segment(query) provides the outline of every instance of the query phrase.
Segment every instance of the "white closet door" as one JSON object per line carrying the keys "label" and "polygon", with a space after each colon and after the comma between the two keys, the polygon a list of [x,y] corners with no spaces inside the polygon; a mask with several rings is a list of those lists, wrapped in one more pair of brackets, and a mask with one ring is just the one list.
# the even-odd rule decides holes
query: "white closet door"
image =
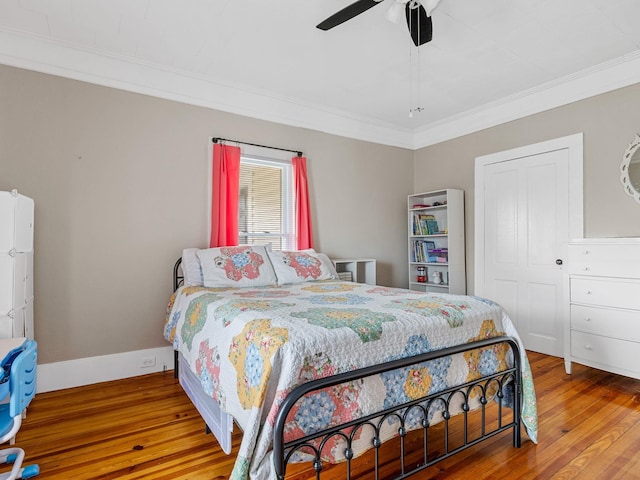
{"label": "white closet door", "polygon": [[482,201],[484,210],[484,250],[483,295],[503,305],[514,322],[527,349],[561,357],[563,353],[563,313],[564,305],[562,268],[555,262],[562,259],[568,236],[568,149],[547,152],[490,164],[483,166],[484,184]]}
{"label": "white closet door", "polygon": [[504,306],[516,325],[527,349],[560,356],[568,349],[569,303],[567,270],[564,265],[558,265],[556,261],[566,262],[568,240],[583,237],[583,135],[580,133],[475,158],[475,180],[474,237],[475,249],[474,294],[495,299]]}

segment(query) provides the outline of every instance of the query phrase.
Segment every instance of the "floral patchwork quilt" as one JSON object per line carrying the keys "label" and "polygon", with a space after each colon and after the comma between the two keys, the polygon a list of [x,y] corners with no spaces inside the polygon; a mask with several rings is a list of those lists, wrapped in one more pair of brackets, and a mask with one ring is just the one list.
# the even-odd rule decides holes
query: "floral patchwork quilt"
{"label": "floral patchwork quilt", "polygon": [[[205,392],[218,402],[222,409],[232,415],[243,430],[243,437],[231,479],[274,479],[271,451],[274,422],[280,403],[293,388],[306,381],[403,357],[505,334],[519,340],[522,355],[523,397],[522,419],[531,440],[537,442],[537,411],[532,376],[525,352],[514,326],[502,308],[494,302],[479,297],[426,293],[347,282],[319,281],[280,286],[235,288],[182,287],[175,292],[168,307],[164,335],[184,357],[193,373],[199,378]],[[420,397],[498,371],[512,361],[510,348],[501,345],[424,363],[420,368],[406,368],[318,392],[302,400],[289,415],[285,434],[293,438],[378,411],[390,405]],[[325,457],[329,461],[342,461],[340,444],[327,445]]]}

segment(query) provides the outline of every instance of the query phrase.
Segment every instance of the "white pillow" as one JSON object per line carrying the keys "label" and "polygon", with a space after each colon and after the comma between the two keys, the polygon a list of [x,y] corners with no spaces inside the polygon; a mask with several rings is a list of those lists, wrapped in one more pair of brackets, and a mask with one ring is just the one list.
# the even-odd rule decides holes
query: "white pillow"
{"label": "white pillow", "polygon": [[339,278],[332,271],[327,263],[312,249],[298,251],[273,251],[267,252],[270,258],[277,277],[278,285],[291,284],[309,281],[334,279]]}
{"label": "white pillow", "polygon": [[196,256],[199,249],[195,248],[183,249],[182,258],[182,269],[184,278],[183,282],[184,286],[202,286],[204,283],[199,258]]}
{"label": "white pillow", "polygon": [[214,247],[213,248],[197,251],[196,255],[199,258],[205,287],[251,287],[277,285],[277,279],[267,252],[267,247],[262,245],[245,246]]}

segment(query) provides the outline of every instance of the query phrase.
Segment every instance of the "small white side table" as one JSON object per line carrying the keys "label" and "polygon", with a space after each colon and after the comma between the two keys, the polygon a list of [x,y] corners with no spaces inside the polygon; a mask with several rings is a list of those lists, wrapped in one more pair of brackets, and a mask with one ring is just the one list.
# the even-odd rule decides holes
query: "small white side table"
{"label": "small white side table", "polygon": [[376,259],[371,259],[358,258],[354,259],[331,259],[338,273],[343,272],[351,272],[353,282],[375,285],[376,283]]}

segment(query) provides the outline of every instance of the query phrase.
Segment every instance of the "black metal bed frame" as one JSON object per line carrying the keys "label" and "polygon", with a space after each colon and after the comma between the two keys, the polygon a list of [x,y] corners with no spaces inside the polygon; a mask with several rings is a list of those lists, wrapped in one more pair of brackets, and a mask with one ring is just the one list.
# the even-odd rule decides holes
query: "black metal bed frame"
{"label": "black metal bed frame", "polygon": [[[400,442],[400,473],[393,480],[404,479],[462,451],[507,430],[512,429],[514,447],[519,448],[522,440],[520,415],[522,398],[521,365],[520,349],[516,340],[512,337],[500,336],[399,359],[307,382],[294,389],[284,400],[277,415],[274,428],[273,456],[276,475],[279,480],[284,480],[288,463],[297,452],[311,453],[314,458],[313,465],[318,480],[323,469],[322,452],[324,445],[332,438],[339,436],[345,441],[346,479],[350,480],[352,463],[354,455],[352,446],[358,432],[368,428],[372,430],[372,447],[374,451],[374,471],[376,480],[380,478],[380,464],[379,451],[383,444],[380,435],[383,424],[391,420],[398,423],[397,432]],[[303,397],[316,391],[402,368],[473,350],[491,347],[503,343],[509,344],[513,355],[513,366],[505,370],[376,412],[348,422],[290,441],[284,439],[285,428],[288,414]],[[422,459],[415,467],[407,468],[407,455],[406,446],[408,431],[407,418],[416,411],[421,415],[422,447]],[[430,408],[435,405],[443,406],[444,435],[442,452],[429,451],[428,437],[430,425],[428,419]],[[460,408],[463,426],[462,445],[451,446],[449,424],[453,416],[451,412],[454,399],[463,399]],[[474,391],[479,393],[478,398],[481,417],[480,426],[480,435],[470,438],[469,431],[470,400]],[[486,408],[491,399],[487,392],[491,386],[496,389],[495,400],[498,406],[497,427],[489,431],[487,427]],[[181,258],[174,264],[174,291],[183,283],[184,277],[180,274]],[[513,393],[512,407],[506,407],[504,393],[508,384]],[[511,420],[505,421],[502,416],[503,408],[512,408]],[[174,376],[177,376],[178,352],[174,350],[175,364]]]}
{"label": "black metal bed frame", "polygon": [[182,258],[180,257],[176,262],[174,265],[173,272],[173,290],[174,292],[183,284],[184,280],[184,275],[182,274],[181,276],[181,270]]}
{"label": "black metal bed frame", "polygon": [[[397,430],[400,441],[400,459],[401,473],[393,479],[404,479],[468,448],[509,429],[513,429],[513,446],[519,448],[521,444],[521,371],[520,350],[516,341],[512,337],[501,336],[404,358],[308,382],[294,389],[283,402],[276,418],[274,437],[274,460],[277,479],[284,480],[287,463],[297,451],[313,452],[313,465],[318,480],[323,467],[321,458],[323,445],[333,437],[340,436],[346,443],[344,454],[347,464],[347,479],[351,479],[352,444],[357,433],[365,428],[371,428],[373,432],[372,445],[375,450],[374,473],[377,480],[380,474],[379,451],[382,445],[379,436],[383,424],[391,418],[399,423]],[[507,343],[513,351],[514,365],[506,370],[392,407],[328,429],[287,442],[283,439],[287,415],[300,399],[311,392],[374,375],[471,350],[490,347],[501,343]],[[422,460],[415,468],[407,469],[405,460],[407,455],[405,441],[408,434],[407,418],[416,409],[421,415],[421,427],[423,435]],[[442,414],[444,421],[444,447],[442,453],[429,458],[428,432],[429,428],[428,415],[431,406],[438,404],[445,408]],[[454,448],[449,445],[449,423],[452,417],[451,411],[452,401],[461,394],[464,400],[461,405],[463,426],[463,444]],[[481,413],[481,434],[473,439],[469,437],[470,398],[473,391],[478,391]],[[486,409],[490,399],[487,390],[493,384],[497,391],[496,397],[498,405],[497,428],[487,432]],[[505,422],[502,415],[505,400],[503,392],[506,384],[513,384],[513,412],[511,421]],[[312,440],[320,440],[319,446],[312,444]]]}
{"label": "black metal bed frame", "polygon": [[[182,257],[181,257],[174,263],[173,274],[173,293],[184,283],[184,275],[181,271]],[[174,350],[174,378],[178,378],[179,374],[178,367],[179,363],[178,360],[179,354],[177,350]]]}

